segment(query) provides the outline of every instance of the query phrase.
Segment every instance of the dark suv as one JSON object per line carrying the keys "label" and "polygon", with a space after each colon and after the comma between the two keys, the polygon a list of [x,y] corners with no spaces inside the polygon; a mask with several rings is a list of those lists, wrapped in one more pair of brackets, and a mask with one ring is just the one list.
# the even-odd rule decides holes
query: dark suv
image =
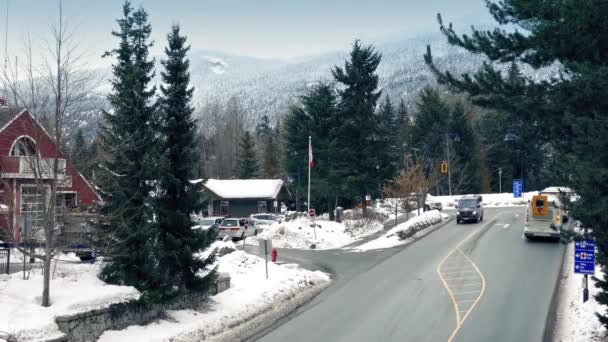
{"label": "dark suv", "polygon": [[483,220],[484,210],[482,201],[482,197],[478,195],[466,195],[461,197],[458,201],[457,206],[457,222],[458,224],[464,221],[472,221],[476,223]]}

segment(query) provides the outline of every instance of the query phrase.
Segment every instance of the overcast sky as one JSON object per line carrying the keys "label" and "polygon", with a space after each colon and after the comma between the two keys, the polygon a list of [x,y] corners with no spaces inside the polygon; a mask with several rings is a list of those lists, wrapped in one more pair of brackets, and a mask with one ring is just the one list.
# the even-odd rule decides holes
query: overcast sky
{"label": "overcast sky", "polygon": [[[265,58],[279,58],[283,59],[317,54],[330,51],[346,49],[356,37],[368,42],[397,39],[417,34],[437,31],[436,13],[441,12],[445,20],[454,22],[457,28],[466,30],[472,25],[486,24],[492,22],[482,0],[372,0],[367,1],[349,0],[142,0],[132,2],[134,7],[142,6],[148,11],[153,30],[153,38],[156,44],[152,51],[153,55],[161,53],[166,34],[172,23],[179,23],[188,37],[193,49],[218,50],[235,54]],[[109,33],[116,28],[115,19],[121,15],[122,0],[63,0],[64,14],[76,31],[76,37],[88,54],[91,67],[106,65],[110,61],[101,61],[101,53],[116,46],[116,41]],[[11,60],[22,52],[24,38],[29,33],[33,39],[35,48],[42,49],[50,27],[57,18],[57,8],[58,0],[2,0],[0,10],[1,34],[0,39],[4,41],[4,21],[7,1],[9,14],[8,45]],[[4,45],[0,53],[4,54]]]}

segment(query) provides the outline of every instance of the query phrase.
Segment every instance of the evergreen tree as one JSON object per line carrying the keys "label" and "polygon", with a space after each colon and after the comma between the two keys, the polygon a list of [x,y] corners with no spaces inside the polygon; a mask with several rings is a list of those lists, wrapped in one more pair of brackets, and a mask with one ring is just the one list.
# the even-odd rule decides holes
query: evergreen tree
{"label": "evergreen tree", "polygon": [[406,160],[407,150],[408,146],[412,144],[411,137],[411,130],[412,124],[408,112],[407,107],[403,98],[401,98],[396,111],[397,123],[399,130],[399,140],[398,147],[401,148],[400,153],[400,167],[403,168],[406,166]]}
{"label": "evergreen tree", "polygon": [[458,101],[451,110],[448,125],[448,143],[450,143],[450,168],[452,188],[452,194],[461,193],[479,193],[481,190],[481,185],[479,172],[479,159],[475,152],[477,143],[475,139],[473,131],[466,115],[465,108],[462,102]]}
{"label": "evergreen tree", "polygon": [[300,98],[301,106],[292,107],[285,120],[285,147],[284,159],[286,163],[286,168],[292,176],[296,177],[299,168],[301,178],[305,180],[305,175],[308,165],[308,137],[311,136],[315,164],[311,172],[313,181],[311,183],[311,203],[320,210],[327,210],[332,218],[337,196],[341,195],[341,187],[346,174],[346,170],[339,170],[337,163],[338,157],[334,132],[340,127],[340,119],[337,114],[337,103],[336,92],[331,84],[321,83],[311,88],[307,93]]}
{"label": "evergreen tree", "polygon": [[258,165],[255,152],[255,147],[253,139],[249,131],[246,131],[240,143],[240,149],[238,165],[239,175],[239,179],[252,179],[258,177]]}
{"label": "evergreen tree", "polygon": [[379,108],[378,119],[379,141],[378,159],[379,157],[380,173],[379,177],[381,181],[389,180],[396,176],[397,171],[399,164],[399,158],[401,146],[399,144],[399,131],[398,119],[396,115],[395,110],[389,97],[387,95]]}
{"label": "evergreen tree", "polygon": [[186,37],[181,35],[179,26],[174,25],[167,37],[168,44],[165,50],[166,58],[160,62],[163,66],[160,105],[163,141],[162,152],[162,167],[157,200],[157,220],[160,233],[159,245],[160,253],[159,267],[162,281],[161,288],[164,288],[166,297],[184,291],[205,291],[209,289],[214,279],[214,272],[204,277],[196,274],[207,269],[214,261],[214,253],[204,260],[193,256],[202,251],[214,241],[217,233],[213,230],[191,229],[195,224],[192,219],[192,214],[202,209],[201,194],[201,183],[192,184],[190,180],[194,179],[198,156],[196,152],[196,127],[191,100],[194,89],[190,85],[189,61],[186,55],[190,48],[186,43]]}
{"label": "evergreen tree", "polygon": [[153,223],[153,205],[151,195],[156,180],[159,157],[157,151],[157,130],[154,126],[158,121],[155,115],[156,108],[153,102],[155,87],[148,87],[153,77],[154,62],[149,56],[151,26],[147,23],[147,13],[143,8],[133,11],[129,2],[125,2],[123,9],[123,17],[117,20],[120,29],[111,33],[120,40],[119,47],[107,54],[114,56],[112,90],[109,98],[113,111],[105,114],[100,131],[101,146],[105,157],[101,171],[100,181],[104,202],[102,212],[108,219],[108,224],[104,226],[106,250],[109,256],[99,276],[108,283],[134,286],[143,293],[144,300],[159,301],[164,296],[158,287],[161,283],[158,270],[157,254],[158,231]]}
{"label": "evergreen tree", "polygon": [[77,170],[87,177],[91,174],[89,169],[91,156],[88,155],[89,146],[86,142],[82,128],[79,128],[77,131],[72,143],[73,143],[72,153],[70,157],[72,163]]}
{"label": "evergreen tree", "polygon": [[339,91],[339,110],[342,124],[336,131],[338,168],[342,170],[348,170],[345,188],[350,196],[359,198],[363,204],[363,209],[366,213],[365,197],[367,194],[378,193],[381,178],[378,170],[380,166],[377,151],[381,148],[378,137],[378,125],[375,112],[377,102],[381,94],[378,88],[378,77],[376,70],[381,60],[381,55],[371,46],[364,46],[357,40],[353,45],[349,59],[345,63],[343,69],[337,66],[332,69],[332,74],[335,80],[343,86]]}
{"label": "evergreen tree", "polygon": [[[608,23],[605,19],[608,15],[608,5],[601,1],[583,1],[569,0],[549,3],[539,0],[506,0],[495,3],[488,2],[489,10],[497,22],[508,28],[496,28],[491,31],[475,31],[470,35],[460,36],[453,30],[452,25],[444,26],[439,17],[440,27],[449,43],[486,56],[492,62],[518,62],[537,69],[559,62],[562,77],[556,77],[548,81],[522,76],[518,82],[510,82],[509,75],[504,75],[491,64],[484,65],[474,76],[468,74],[455,78],[451,73],[440,70],[434,65],[429,47],[425,59],[441,83],[447,84],[456,91],[466,92],[475,103],[512,114],[522,121],[522,126],[538,126],[542,128],[533,139],[550,143],[549,149],[559,161],[555,166],[562,165],[553,172],[560,177],[562,184],[570,187],[580,196],[576,202],[568,204],[571,216],[579,220],[595,239],[595,245],[598,250],[597,260],[604,268],[603,280],[598,279],[597,284],[601,291],[595,296],[599,303],[608,305],[608,239],[608,175],[605,171],[608,166],[608,82]],[[608,327],[608,316],[598,313],[601,322]]]}
{"label": "evergreen tree", "polygon": [[278,142],[278,137],[270,126],[268,116],[264,115],[261,119],[260,123],[256,126],[256,134],[262,146],[262,162],[261,169],[263,178],[267,178],[270,179],[278,177],[279,172],[278,170],[279,164],[278,155],[279,151],[277,146]]}
{"label": "evergreen tree", "polygon": [[425,145],[428,149],[428,158],[436,162],[445,159],[445,137],[450,114],[448,106],[441,97],[438,91],[430,87],[426,87],[421,91],[417,105],[417,111],[414,126],[412,129],[412,140],[419,146],[411,146],[422,150]]}

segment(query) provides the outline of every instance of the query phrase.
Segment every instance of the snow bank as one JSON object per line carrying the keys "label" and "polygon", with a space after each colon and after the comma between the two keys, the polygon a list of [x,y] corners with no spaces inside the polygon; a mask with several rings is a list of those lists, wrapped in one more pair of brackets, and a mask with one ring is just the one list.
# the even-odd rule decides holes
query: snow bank
{"label": "snow bank", "polygon": [[[484,206],[489,207],[501,207],[505,206],[526,205],[527,203],[533,196],[538,194],[538,192],[528,192],[524,193],[522,198],[514,198],[512,193],[501,193],[485,194],[481,194]],[[436,200],[441,202],[444,209],[453,209],[458,200],[462,195],[454,195],[452,196],[433,196],[433,200]]]}
{"label": "snow bank", "polygon": [[[231,279],[231,288],[211,298],[205,307],[198,310],[184,310],[168,311],[166,319],[160,320],[145,326],[132,326],[120,331],[106,331],[99,340],[100,342],[143,341],[167,341],[186,340],[199,341],[218,334],[237,333],[239,324],[246,324],[262,316],[279,309],[283,305],[297,298],[311,288],[321,289],[329,283],[330,279],[328,275],[319,271],[315,272],[302,269],[292,264],[280,265],[268,263],[269,279],[265,279],[265,266],[264,259],[247,253],[243,251],[237,251],[220,258],[218,271],[230,273]],[[226,340],[240,340],[242,336],[238,338],[234,335]]]}
{"label": "snow bank", "polygon": [[273,247],[282,248],[309,248],[314,244],[316,249],[329,249],[338,248],[352,243],[364,237],[374,233],[382,229],[383,225],[379,222],[371,219],[367,220],[363,219],[359,220],[345,220],[341,223],[327,220],[315,220],[316,238],[312,220],[306,217],[302,217],[291,221],[273,224],[266,229],[256,237],[247,238],[246,244],[258,245],[258,239],[272,239]]}
{"label": "snow bank", "polygon": [[[583,275],[573,274],[573,243],[570,243],[565,258],[565,269],[561,284],[560,302],[556,328],[556,333],[553,340],[564,342],[578,342],[605,341],[606,330],[596,317],[595,313],[606,313],[606,308],[599,304],[594,297],[599,291],[596,287],[594,282],[590,276],[588,285],[590,297],[586,303],[582,303],[583,279]],[[601,278],[602,273],[600,267],[596,265],[595,276]]]}
{"label": "snow bank", "polygon": [[[445,218],[450,216],[441,213],[437,210],[432,210],[430,211],[424,212],[419,215],[412,218],[407,221],[396,226],[380,237],[364,244],[353,248],[350,250],[357,251],[363,251],[393,247],[409,243],[415,238],[417,233],[425,232],[423,229],[440,222]],[[411,232],[412,236],[406,239],[400,239],[399,234],[401,232]]]}
{"label": "snow bank", "polygon": [[109,285],[96,278],[101,264],[83,264],[62,262],[53,265],[50,291],[52,305],[47,308],[41,307],[42,273],[40,269],[35,269],[28,280],[23,280],[22,272],[0,277],[0,331],[8,333],[16,337],[20,341],[32,341],[62,336],[55,322],[56,316],[73,314],[96,309],[107,307],[111,304],[123,302],[139,298],[139,293],[134,287]]}

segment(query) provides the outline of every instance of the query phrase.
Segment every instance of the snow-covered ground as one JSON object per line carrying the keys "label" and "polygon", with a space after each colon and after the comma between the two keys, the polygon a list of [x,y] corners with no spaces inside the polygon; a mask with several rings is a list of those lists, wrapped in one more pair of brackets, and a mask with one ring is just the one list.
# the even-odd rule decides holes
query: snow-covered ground
{"label": "snow-covered ground", "polygon": [[[97,276],[101,264],[84,264],[60,261],[56,265],[53,261],[50,292],[52,305],[46,308],[41,306],[42,278],[42,273],[40,269],[34,269],[27,280],[23,280],[23,273],[19,272],[11,275],[0,275],[0,331],[14,336],[20,341],[35,341],[43,338],[48,339],[62,335],[57,326],[55,320],[55,316],[72,314],[106,307],[114,303],[123,302],[139,298],[140,294],[134,287],[109,285],[99,280]],[[59,258],[73,260],[77,258],[73,255],[66,255]]]}
{"label": "snow-covered ground", "polygon": [[247,244],[258,245],[260,239],[272,239],[272,243],[273,247],[282,248],[309,248],[314,244],[316,249],[330,249],[339,248],[352,243],[362,238],[377,232],[383,228],[383,224],[375,219],[346,219],[341,223],[330,221],[326,218],[322,217],[315,220],[315,228],[313,228],[313,221],[306,217],[301,217],[294,220],[272,224],[257,236],[245,239]]}
{"label": "snow-covered ground", "polygon": [[[563,342],[592,342],[606,341],[606,330],[601,324],[595,314],[598,312],[606,314],[606,308],[598,303],[594,297],[598,292],[594,282],[590,276],[588,285],[589,291],[589,300],[585,303],[582,302],[583,281],[583,275],[573,273],[573,243],[570,243],[565,258],[565,272],[560,285],[561,289],[559,310],[555,336],[553,340]],[[602,274],[599,266],[596,266],[595,276],[599,278]]]}
{"label": "snow-covered ground", "polygon": [[[497,207],[508,206],[523,205],[527,204],[528,200],[539,193],[535,191],[533,192],[528,192],[524,193],[522,198],[514,198],[512,193],[503,193],[481,194],[484,206],[489,207]],[[441,202],[444,209],[453,209],[457,201],[462,195],[454,195],[452,196],[432,196],[433,200],[436,200]]]}
{"label": "snow-covered ground", "polygon": [[415,235],[409,238],[402,240],[399,238],[398,233],[402,231],[406,232],[413,229],[420,230],[417,234],[424,234],[425,230],[423,229],[440,222],[449,216],[436,210],[431,210],[420,214],[419,216],[414,216],[407,221],[396,226],[383,235],[362,245],[351,248],[354,251],[363,251],[393,247],[409,243],[416,237]]}
{"label": "snow-covered ground", "polygon": [[166,318],[144,326],[132,326],[120,331],[107,331],[99,338],[100,342],[163,341],[198,341],[220,337],[224,341],[240,340],[250,333],[295,308],[288,305],[300,304],[329,284],[330,278],[326,273],[304,270],[293,264],[276,265],[272,263],[268,264],[269,279],[266,279],[264,259],[241,251],[235,251],[220,258],[218,272],[228,272],[231,277],[231,288],[211,298],[204,308],[197,310],[181,310],[169,311]]}

